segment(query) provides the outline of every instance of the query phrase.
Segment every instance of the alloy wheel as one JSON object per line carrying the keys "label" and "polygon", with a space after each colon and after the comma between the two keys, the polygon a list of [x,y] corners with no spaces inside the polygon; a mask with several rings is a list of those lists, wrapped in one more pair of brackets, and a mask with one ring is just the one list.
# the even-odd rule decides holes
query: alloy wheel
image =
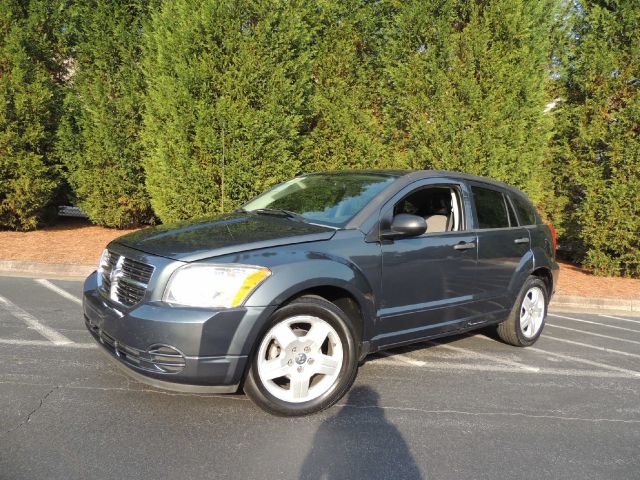
{"label": "alloy wheel", "polygon": [[257,364],[259,377],[269,393],[281,400],[294,403],[306,402],[317,398],[334,388],[342,368],[344,357],[343,344],[335,329],[326,321],[318,317],[306,315],[298,315],[286,319],[273,326],[264,337],[259,347]]}
{"label": "alloy wheel", "polygon": [[528,339],[535,337],[542,325],[545,314],[545,299],[544,294],[539,287],[533,287],[528,290],[523,298],[520,309],[520,327],[523,335]]}

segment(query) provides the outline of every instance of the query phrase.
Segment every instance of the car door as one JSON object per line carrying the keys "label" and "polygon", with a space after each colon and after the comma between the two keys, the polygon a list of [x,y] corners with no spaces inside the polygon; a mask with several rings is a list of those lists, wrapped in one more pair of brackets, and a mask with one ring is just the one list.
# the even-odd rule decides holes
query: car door
{"label": "car door", "polygon": [[453,193],[452,208],[457,208],[458,222],[454,229],[449,231],[429,232],[416,237],[381,240],[382,268],[379,310],[379,322],[374,343],[380,346],[402,343],[458,329],[470,315],[474,314],[473,304],[478,293],[475,277],[477,263],[476,252],[476,233],[467,229],[468,219],[471,213],[468,189],[460,182],[445,179],[437,180],[432,179],[415,183],[397,194],[381,211],[380,228],[384,231],[391,223],[394,211],[402,201],[412,195],[418,195],[422,189],[447,188]]}
{"label": "car door", "polygon": [[528,262],[532,261],[530,250],[530,237],[527,229],[519,226],[509,197],[499,188],[487,184],[473,183],[471,185],[478,242],[478,277],[483,280],[478,284],[482,301],[481,306],[484,312],[492,315],[484,317],[485,321],[509,311],[518,292],[526,276]]}

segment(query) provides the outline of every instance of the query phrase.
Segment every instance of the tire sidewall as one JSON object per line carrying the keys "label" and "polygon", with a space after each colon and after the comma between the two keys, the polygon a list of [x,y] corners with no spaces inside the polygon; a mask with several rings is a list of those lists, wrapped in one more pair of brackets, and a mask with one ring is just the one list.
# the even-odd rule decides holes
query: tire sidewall
{"label": "tire sidewall", "polygon": [[[520,343],[524,346],[529,346],[536,342],[540,336],[545,326],[548,307],[548,295],[545,283],[540,279],[536,277],[529,277],[525,283],[520,293],[514,306],[513,316],[514,316],[516,334]],[[534,336],[529,338],[525,336],[522,330],[520,322],[520,314],[525,296],[529,290],[534,287],[538,287],[542,292],[544,300],[544,309],[542,322],[538,331]]]}
{"label": "tire sidewall", "polygon": [[[340,399],[351,385],[357,370],[357,352],[353,329],[345,314],[335,305],[327,301],[308,297],[293,302],[274,312],[270,320],[254,346],[249,370],[245,382],[245,392],[257,403],[271,413],[289,416],[303,415],[322,410],[330,406]],[[343,349],[343,361],[340,373],[331,388],[315,399],[299,403],[286,402],[274,396],[267,390],[258,374],[258,357],[259,347],[268,331],[280,322],[297,315],[312,315],[322,319],[334,328],[342,343]]]}

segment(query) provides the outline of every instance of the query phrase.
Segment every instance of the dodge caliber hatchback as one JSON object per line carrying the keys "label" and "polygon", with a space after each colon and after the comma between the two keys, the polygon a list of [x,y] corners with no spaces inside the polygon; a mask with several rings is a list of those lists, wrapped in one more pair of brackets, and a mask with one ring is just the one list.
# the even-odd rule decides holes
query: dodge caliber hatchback
{"label": "dodge caliber hatchback", "polygon": [[327,408],[343,396],[353,382],[360,362],[369,354],[380,350],[496,324],[499,337],[513,346],[530,346],[540,336],[545,320],[547,306],[557,281],[554,230],[544,224],[522,191],[485,178],[444,171],[361,171],[305,175],[276,186],[229,215],[148,229],[123,236],[107,245],[96,271],[85,280],[83,309],[87,328],[106,352],[138,380],[160,388],[193,392],[234,392],[241,388],[259,407],[278,415],[304,415]]}

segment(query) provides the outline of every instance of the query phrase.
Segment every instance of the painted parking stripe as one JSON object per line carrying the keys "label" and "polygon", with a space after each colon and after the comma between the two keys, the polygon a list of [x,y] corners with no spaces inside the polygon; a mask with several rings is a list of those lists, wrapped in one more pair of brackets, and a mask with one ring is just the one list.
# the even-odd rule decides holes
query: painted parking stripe
{"label": "painted parking stripe", "polygon": [[63,297],[79,305],[82,305],[82,300],[74,295],[61,288],[56,285],[45,279],[36,279],[35,282],[54,292]]}
{"label": "painted parking stripe", "polygon": [[35,317],[4,297],[0,295],[0,306],[10,313],[14,317],[19,319],[26,323],[31,328],[52,342],[57,345],[62,345],[74,343],[70,339],[56,331],[42,324]]}
{"label": "painted parking stripe", "polygon": [[585,359],[555,352],[553,352],[535,347],[528,346],[525,351],[531,351],[559,358],[566,360],[584,364],[601,368],[614,371],[622,372],[633,376],[640,377],[640,372],[638,371],[627,369]]}
{"label": "painted parking stripe", "polygon": [[609,324],[602,323],[581,319],[561,315],[553,314],[549,314],[549,316],[566,319],[578,322],[595,325],[606,327],[614,329],[620,330],[637,333],[640,333],[640,330],[627,328]]}
{"label": "painted parking stripe", "polygon": [[600,314],[598,315],[601,317],[608,318],[617,320],[629,322],[633,323],[640,324],[640,320],[637,320],[619,317],[610,315]]}
{"label": "painted parking stripe", "polygon": [[552,324],[546,324],[547,327],[557,328],[570,331],[577,332],[583,334],[588,335],[624,342],[640,345],[640,341],[637,341],[623,338],[615,337],[610,336],[588,331],[578,329]]}
{"label": "painted parking stripe", "polygon": [[427,364],[422,361],[413,359],[407,356],[390,352],[384,351],[378,352],[378,354],[386,357],[395,364],[406,364],[414,366],[423,366]]}
{"label": "painted parking stripe", "polygon": [[23,346],[31,346],[54,347],[60,347],[78,349],[90,349],[97,348],[98,344],[84,343],[53,343],[49,341],[33,340],[8,339],[0,338],[0,344],[14,345]]}
{"label": "painted parking stripe", "polygon": [[490,360],[494,362],[517,368],[528,371],[536,372],[540,370],[538,367],[531,367],[506,359],[464,348],[442,343],[431,341],[425,342],[449,350],[467,354],[476,357]]}
{"label": "painted parking stripe", "polygon": [[628,373],[612,371],[577,369],[566,369],[542,368],[538,371],[522,370],[524,369],[505,366],[480,364],[469,364],[449,362],[426,362],[423,366],[403,364],[388,358],[369,359],[365,365],[386,365],[399,367],[422,368],[428,370],[490,372],[504,373],[527,374],[546,375],[575,377],[636,379],[640,378],[634,373]]}
{"label": "painted parking stripe", "polygon": [[617,350],[595,345],[588,344],[565,339],[544,335],[542,338],[569,344],[580,346],[597,350],[605,352],[610,353],[637,358],[640,358],[640,355],[632,353]]}

